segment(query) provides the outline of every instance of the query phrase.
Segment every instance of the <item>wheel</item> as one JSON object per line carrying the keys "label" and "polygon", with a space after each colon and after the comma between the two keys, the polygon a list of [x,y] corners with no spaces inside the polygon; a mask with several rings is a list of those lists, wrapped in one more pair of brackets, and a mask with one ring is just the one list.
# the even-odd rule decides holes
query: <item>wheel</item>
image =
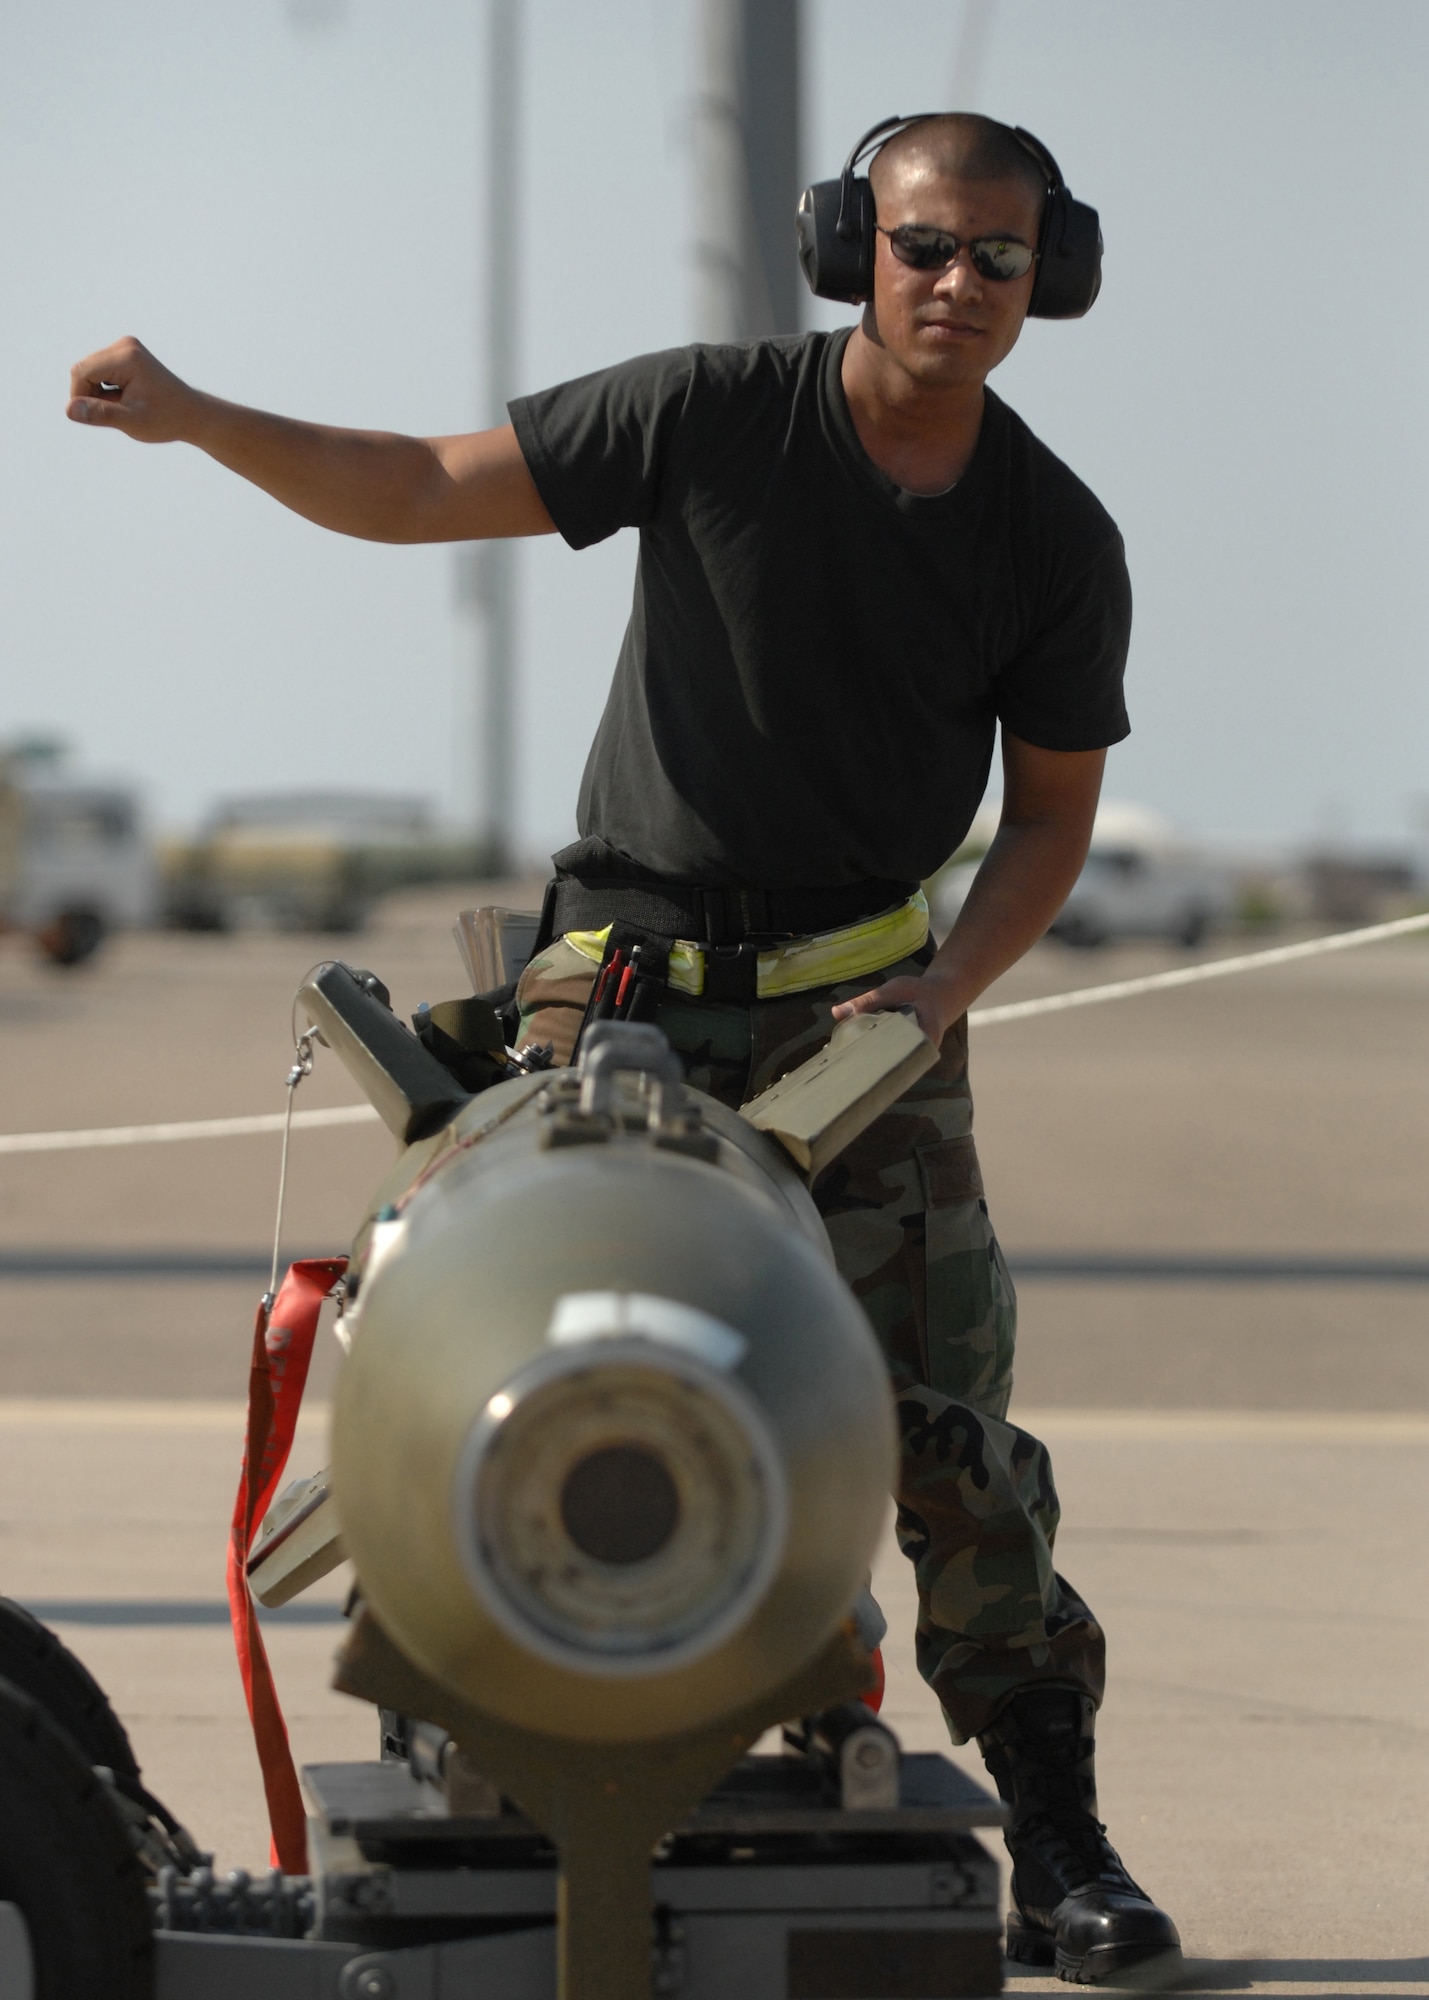
{"label": "wheel", "polygon": [[38,1702],[12,1683],[0,1679],[0,1902],[15,1904],[25,1927],[33,1970],[34,2000],[152,2000],[153,1932],[143,1870],[105,1788],[76,1745]]}
{"label": "wheel", "polygon": [[1209,927],[1209,917],[1203,909],[1193,906],[1184,912],[1175,933],[1176,941],[1189,950],[1202,943]]}
{"label": "wheel", "polygon": [[43,954],[53,963],[62,967],[69,967],[82,963],[93,955],[105,937],[106,926],[102,917],[92,909],[77,908],[62,911],[37,933],[37,941]]}
{"label": "wheel", "polygon": [[172,928],[193,932],[223,934],[232,928],[228,912],[216,901],[195,893],[177,897],[170,904],[166,920]]}
{"label": "wheel", "polygon": [[82,1662],[42,1623],[16,1602],[0,1597],[0,1676],[40,1703],[73,1740],[89,1764],[105,1766],[114,1772],[116,1779],[138,1781],[139,1768],[126,1731],[104,1693]]}
{"label": "wheel", "polygon": [[87,1763],[107,1769],[113,1776],[115,1791],[139,1811],[121,1804],[118,1810],[127,1815],[131,1838],[155,1866],[171,1861],[182,1869],[201,1864],[205,1858],[187,1832],[164,1805],[145,1788],[128,1734],[105,1694],[83,1663],[42,1623],[16,1602],[0,1597],[0,1677],[43,1706],[52,1720],[70,1737]]}
{"label": "wheel", "polygon": [[365,930],[367,918],[367,908],[365,904],[354,902],[334,906],[323,912],[318,927],[325,934],[343,936],[355,935]]}
{"label": "wheel", "polygon": [[1095,916],[1089,913],[1078,912],[1062,915],[1052,927],[1052,935],[1068,946],[1079,949],[1096,949],[1107,942],[1108,932]]}

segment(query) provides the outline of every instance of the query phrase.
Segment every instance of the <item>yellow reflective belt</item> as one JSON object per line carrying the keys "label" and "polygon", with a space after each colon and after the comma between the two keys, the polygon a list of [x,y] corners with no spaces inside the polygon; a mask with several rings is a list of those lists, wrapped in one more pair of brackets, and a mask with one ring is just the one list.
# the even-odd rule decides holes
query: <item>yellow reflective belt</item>
{"label": "yellow reflective belt", "polygon": [[[760,999],[778,998],[814,988],[863,978],[915,952],[925,941],[929,928],[928,905],[920,890],[903,904],[854,925],[795,939],[760,950],[757,960],[756,991]],[[692,997],[701,997],[704,985],[704,950],[696,942],[676,939],[671,947],[669,984],[672,989]],[[565,939],[578,953],[598,964],[603,957],[611,926],[602,929],[566,932]]]}

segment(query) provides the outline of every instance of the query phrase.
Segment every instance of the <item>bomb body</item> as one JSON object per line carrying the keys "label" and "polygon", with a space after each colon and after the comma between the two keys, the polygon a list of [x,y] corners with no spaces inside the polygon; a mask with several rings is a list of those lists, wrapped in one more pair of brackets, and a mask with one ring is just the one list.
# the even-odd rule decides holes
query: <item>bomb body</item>
{"label": "bomb body", "polygon": [[495,1085],[398,1161],[357,1244],[350,1352],[340,1379],[332,1430],[334,1495],[365,1600],[394,1642],[440,1685],[515,1726],[588,1741],[641,1741],[700,1726],[785,1682],[846,1619],[866,1575],[885,1508],[894,1452],[886,1373],[864,1316],[836,1273],[809,1193],[776,1146],[735,1114],[681,1086],[671,1056],[618,1045],[584,1080],[565,1072]]}

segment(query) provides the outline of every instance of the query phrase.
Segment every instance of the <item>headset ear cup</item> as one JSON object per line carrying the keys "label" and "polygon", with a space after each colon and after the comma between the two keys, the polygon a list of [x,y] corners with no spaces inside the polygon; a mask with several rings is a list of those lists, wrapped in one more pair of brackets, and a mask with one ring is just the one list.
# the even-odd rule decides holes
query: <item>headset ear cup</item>
{"label": "headset ear cup", "polygon": [[799,260],[809,286],[817,296],[852,303],[868,297],[872,292],[875,231],[872,191],[866,176],[852,179],[851,219],[853,226],[849,235],[839,235],[838,222],[843,203],[843,182],[838,179],[814,184],[802,195],[795,219]]}
{"label": "headset ear cup", "polygon": [[1027,316],[1054,319],[1078,318],[1089,310],[1100,290],[1103,244],[1097,210],[1075,200],[1063,186],[1051,193],[1043,230],[1038,268]]}

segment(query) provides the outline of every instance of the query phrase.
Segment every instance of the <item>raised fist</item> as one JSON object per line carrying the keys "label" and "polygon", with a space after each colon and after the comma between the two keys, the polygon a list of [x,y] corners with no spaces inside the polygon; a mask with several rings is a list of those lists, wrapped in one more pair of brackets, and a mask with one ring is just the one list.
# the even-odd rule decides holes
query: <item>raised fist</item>
{"label": "raised fist", "polygon": [[167,442],[188,438],[199,401],[198,394],[159,362],[137,339],[126,337],[84,359],[71,370],[70,395],[65,414],[71,421],[115,428],[143,442]]}

